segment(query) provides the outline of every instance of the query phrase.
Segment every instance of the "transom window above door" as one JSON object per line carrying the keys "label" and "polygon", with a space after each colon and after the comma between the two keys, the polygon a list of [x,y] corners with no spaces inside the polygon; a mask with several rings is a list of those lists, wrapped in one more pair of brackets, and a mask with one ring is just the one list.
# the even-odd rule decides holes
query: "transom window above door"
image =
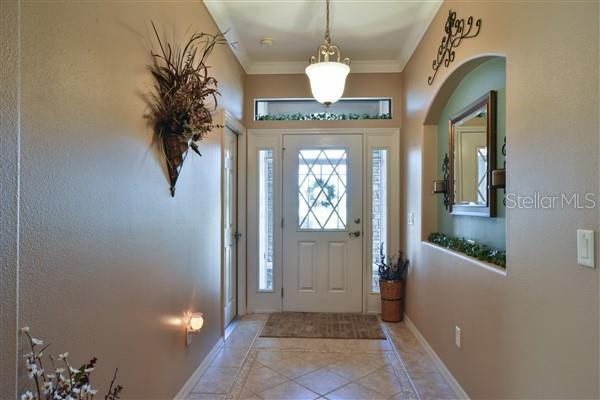
{"label": "transom window above door", "polygon": [[302,230],[345,230],[347,225],[347,153],[345,149],[303,149],[298,152],[298,228]]}
{"label": "transom window above door", "polygon": [[392,119],[392,98],[345,98],[327,107],[313,99],[297,98],[291,98],[289,99],[255,99],[255,108],[254,121],[316,120],[354,120],[377,119]]}

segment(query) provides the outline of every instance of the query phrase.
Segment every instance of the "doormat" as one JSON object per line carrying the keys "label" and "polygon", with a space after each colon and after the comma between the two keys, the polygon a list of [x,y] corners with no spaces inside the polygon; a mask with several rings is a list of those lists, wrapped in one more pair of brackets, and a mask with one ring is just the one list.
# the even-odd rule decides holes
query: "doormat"
{"label": "doormat", "polygon": [[289,338],[319,338],[352,339],[374,339],[385,340],[386,338],[379,321],[375,315],[336,313],[283,312],[283,313],[271,313],[260,335],[262,337]]}

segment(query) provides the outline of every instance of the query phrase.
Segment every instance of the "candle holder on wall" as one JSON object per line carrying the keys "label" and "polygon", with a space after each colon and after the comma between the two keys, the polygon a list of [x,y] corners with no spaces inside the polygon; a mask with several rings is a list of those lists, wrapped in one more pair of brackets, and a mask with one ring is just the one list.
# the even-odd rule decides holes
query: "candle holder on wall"
{"label": "candle holder on wall", "polygon": [[492,187],[497,189],[501,188],[505,189],[506,185],[505,173],[506,169],[506,153],[507,155],[506,146],[506,137],[505,135],[501,152],[504,158],[504,168],[492,170],[491,175],[491,183]]}
{"label": "candle holder on wall", "polygon": [[449,158],[447,153],[446,153],[443,160],[442,165],[443,179],[439,180],[434,180],[432,183],[432,194],[443,194],[443,203],[446,210],[451,211],[451,207],[448,190],[449,170]]}
{"label": "candle holder on wall", "polygon": [[506,207],[506,158],[507,152],[506,141],[506,137],[505,135],[501,152],[504,158],[504,164],[502,169],[496,169],[491,171],[491,184],[492,188],[497,189],[503,189],[504,196],[503,203]]}

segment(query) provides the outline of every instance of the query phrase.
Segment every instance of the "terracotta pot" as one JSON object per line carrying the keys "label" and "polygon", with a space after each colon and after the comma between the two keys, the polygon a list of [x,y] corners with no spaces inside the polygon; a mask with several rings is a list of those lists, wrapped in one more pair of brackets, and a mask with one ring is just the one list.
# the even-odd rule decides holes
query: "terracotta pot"
{"label": "terracotta pot", "polygon": [[381,317],[383,321],[390,322],[397,322],[402,321],[404,308],[404,296],[405,282],[404,280],[398,281],[392,281],[380,280],[379,283],[381,299],[382,316]]}

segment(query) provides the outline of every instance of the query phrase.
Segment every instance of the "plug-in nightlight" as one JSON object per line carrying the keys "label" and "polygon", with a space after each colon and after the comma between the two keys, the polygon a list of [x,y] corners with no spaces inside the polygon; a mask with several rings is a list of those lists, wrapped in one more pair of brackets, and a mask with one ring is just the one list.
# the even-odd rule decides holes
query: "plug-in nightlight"
{"label": "plug-in nightlight", "polygon": [[203,313],[192,313],[188,315],[186,330],[186,345],[188,346],[191,344],[192,334],[200,331],[203,326],[204,322]]}

